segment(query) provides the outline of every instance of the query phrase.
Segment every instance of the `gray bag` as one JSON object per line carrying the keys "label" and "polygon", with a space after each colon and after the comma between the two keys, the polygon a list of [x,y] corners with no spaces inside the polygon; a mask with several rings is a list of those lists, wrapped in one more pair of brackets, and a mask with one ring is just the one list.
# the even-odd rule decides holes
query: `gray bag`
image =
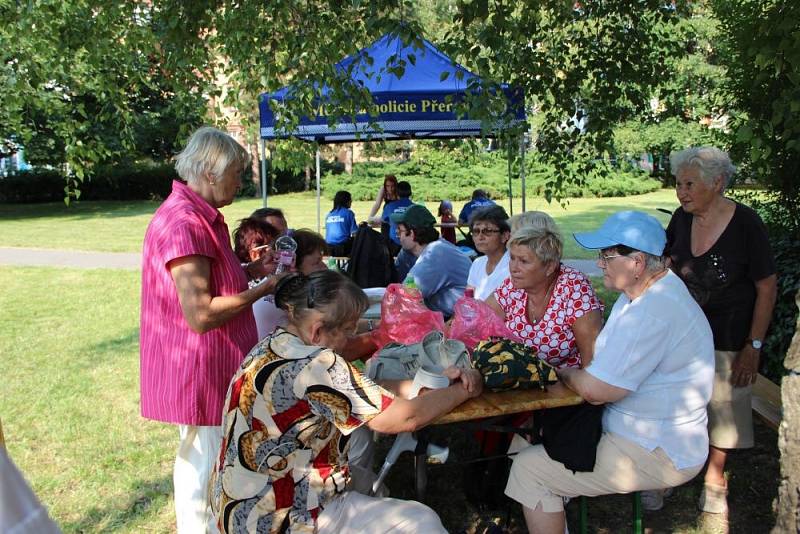
{"label": "gray bag", "polygon": [[390,343],[384,346],[378,353],[377,357],[369,362],[367,373],[372,380],[393,380],[414,379],[417,370],[421,367],[430,372],[441,373],[446,367],[455,366],[465,369],[470,369],[469,355],[463,342],[453,339],[445,339],[443,333],[439,331],[430,331],[419,344],[405,345],[397,343]]}

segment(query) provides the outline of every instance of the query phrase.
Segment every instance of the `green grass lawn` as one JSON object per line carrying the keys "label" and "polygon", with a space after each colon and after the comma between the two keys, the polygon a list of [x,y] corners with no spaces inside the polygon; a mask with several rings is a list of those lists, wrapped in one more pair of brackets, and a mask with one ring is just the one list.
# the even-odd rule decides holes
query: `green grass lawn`
{"label": "green grass lawn", "polygon": [[0,268],[0,375],[2,379],[0,410],[8,451],[64,532],[169,532],[173,527],[171,467],[178,436],[175,427],[147,421],[139,417],[138,321],[140,274],[118,270],[78,270],[47,268]]}
{"label": "green grass lawn", "polygon": [[[113,252],[139,252],[146,227],[159,203],[146,201],[132,202],[99,201],[95,202],[79,202],[67,207],[62,203],[16,205],[0,204],[0,246],[104,251]],[[591,229],[599,225],[606,216],[615,211],[627,209],[643,210],[653,214],[666,224],[668,217],[655,208],[673,209],[678,206],[673,190],[667,189],[648,194],[621,198],[571,199],[566,207],[537,198],[529,198],[525,209],[546,211],[556,219],[565,236],[565,257],[591,259],[593,254],[578,247],[570,236],[571,232]],[[270,206],[283,208],[292,227],[317,229],[316,205],[313,193],[294,193],[270,197]],[[247,216],[262,204],[260,199],[239,199],[222,210],[232,232],[237,220]],[[372,202],[355,202],[353,207],[358,220],[365,220]],[[321,214],[322,220],[331,208],[330,201],[322,199]],[[521,211],[521,199],[514,199],[514,213]],[[456,215],[463,206],[463,202],[454,205]],[[435,213],[438,206],[428,202],[428,207]],[[498,201],[508,210],[508,199]]]}

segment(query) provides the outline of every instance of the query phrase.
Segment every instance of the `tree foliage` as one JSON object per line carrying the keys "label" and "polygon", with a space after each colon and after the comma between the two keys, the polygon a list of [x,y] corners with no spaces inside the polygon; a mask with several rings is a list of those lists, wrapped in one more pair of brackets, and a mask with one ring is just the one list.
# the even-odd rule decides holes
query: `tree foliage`
{"label": "tree foliage", "polygon": [[[782,191],[791,191],[797,174],[797,62],[797,4],[788,1],[710,0],[719,29],[702,2],[646,0],[590,2],[483,0],[356,0],[345,2],[275,0],[267,2],[219,0],[141,2],[137,0],[32,0],[26,3],[0,0],[0,53],[2,57],[0,76],[0,135],[5,151],[22,142],[33,159],[62,158],[79,178],[95,163],[141,154],[164,155],[200,121],[203,103],[238,111],[244,124],[254,133],[258,95],[294,83],[296,93],[279,112],[283,127],[291,129],[302,115],[312,114],[323,83],[331,89],[331,116],[353,114],[371,97],[333,65],[390,31],[399,34],[406,42],[419,44],[421,36],[433,37],[444,52],[486,80],[471,96],[487,120],[503,105],[495,90],[504,81],[523,89],[536,116],[534,141],[541,158],[560,169],[547,191],[557,194],[567,182],[581,182],[599,158],[614,151],[614,126],[621,121],[638,121],[657,146],[675,145],[680,124],[728,112],[733,118],[736,146],[756,174],[767,177]],[[299,167],[309,163],[310,146],[284,142],[279,160]],[[390,72],[401,76],[416,60],[411,53],[375,67],[377,77]],[[717,98],[725,67],[731,73],[725,101]],[[656,110],[649,104],[658,97]]]}
{"label": "tree foliage", "polygon": [[0,0],[0,70],[0,139],[11,140],[26,147],[28,158],[35,163],[66,164],[72,173],[68,183],[70,195],[79,196],[76,187],[93,165],[137,152],[162,154],[171,148],[165,136],[176,123],[190,127],[198,122],[203,103],[201,95],[189,93],[186,83],[174,84],[170,73],[164,71],[159,52],[159,41],[148,4],[132,0],[68,1],[41,0],[22,3],[10,0]]}
{"label": "tree foliage", "polygon": [[743,163],[744,169],[779,193],[780,201],[788,208],[795,236],[800,237],[800,99],[800,4],[787,0],[717,0],[713,2],[714,11],[721,24],[721,41],[728,66],[728,81],[725,88],[727,100],[731,114],[732,144],[735,159]]}
{"label": "tree foliage", "polygon": [[539,114],[537,150],[563,172],[552,186],[557,192],[565,181],[580,181],[594,160],[612,148],[612,127],[624,115],[645,107],[650,97],[650,89],[662,75],[667,58],[679,51],[679,41],[673,37],[673,28],[679,21],[679,10],[665,2],[642,0],[625,0],[617,2],[588,2],[572,3],[553,0],[537,2],[461,2],[456,26],[449,33],[446,48],[479,72],[524,88],[527,97]]}
{"label": "tree foliage", "polygon": [[636,157],[643,153],[650,153],[654,160],[653,173],[667,184],[674,182],[669,165],[669,155],[674,150],[692,146],[713,144],[719,141],[726,111],[721,98],[721,89],[726,80],[726,68],[722,63],[716,43],[719,37],[719,26],[705,2],[694,2],[688,6],[688,10],[673,27],[681,44],[681,53],[666,57],[664,71],[649,90],[651,95],[649,105],[639,110],[631,110],[614,129],[614,149],[617,154]]}

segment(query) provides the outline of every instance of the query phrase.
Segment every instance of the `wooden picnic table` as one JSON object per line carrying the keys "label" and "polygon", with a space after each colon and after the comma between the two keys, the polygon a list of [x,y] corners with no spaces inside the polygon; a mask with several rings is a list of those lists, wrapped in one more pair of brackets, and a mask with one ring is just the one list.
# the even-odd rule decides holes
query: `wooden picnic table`
{"label": "wooden picnic table", "polygon": [[561,383],[557,383],[547,387],[546,392],[537,389],[515,390],[503,392],[497,392],[485,391],[478,397],[466,401],[449,413],[442,416],[432,423],[437,425],[460,422],[525,412],[580,404],[583,400],[578,394],[570,390]]}

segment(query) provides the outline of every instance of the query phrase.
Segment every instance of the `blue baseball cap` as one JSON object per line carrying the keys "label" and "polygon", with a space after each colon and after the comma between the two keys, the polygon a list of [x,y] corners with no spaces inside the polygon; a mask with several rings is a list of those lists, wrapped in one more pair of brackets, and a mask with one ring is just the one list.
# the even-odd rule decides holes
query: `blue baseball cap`
{"label": "blue baseball cap", "polygon": [[573,233],[575,240],[583,247],[589,249],[603,249],[623,245],[658,257],[663,254],[666,241],[666,234],[661,224],[655,217],[639,211],[622,211],[609,216],[597,231]]}

